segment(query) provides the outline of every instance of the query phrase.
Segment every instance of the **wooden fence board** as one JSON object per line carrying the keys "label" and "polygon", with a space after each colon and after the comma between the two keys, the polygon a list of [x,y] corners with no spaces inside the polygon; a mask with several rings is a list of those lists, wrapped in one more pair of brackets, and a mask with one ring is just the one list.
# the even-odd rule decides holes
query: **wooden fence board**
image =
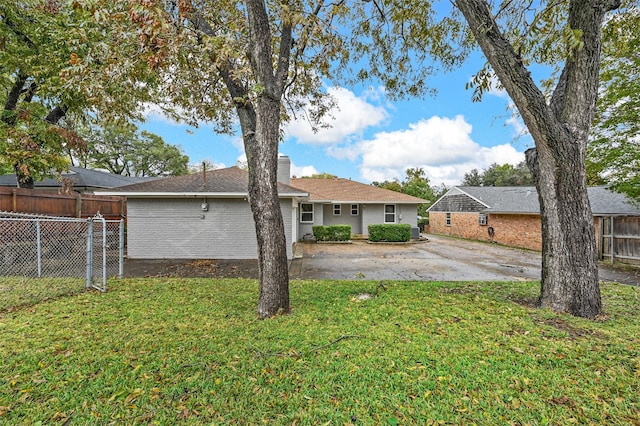
{"label": "wooden fence board", "polygon": [[601,258],[616,262],[635,264],[640,264],[640,217],[614,217],[603,217],[602,228],[601,249]]}
{"label": "wooden fence board", "polygon": [[51,191],[27,189],[23,188],[0,187],[0,211],[6,211],[20,213],[26,213],[68,217],[92,217],[99,212],[106,220],[118,220],[126,217],[126,197],[106,196],[91,194],[61,194]]}

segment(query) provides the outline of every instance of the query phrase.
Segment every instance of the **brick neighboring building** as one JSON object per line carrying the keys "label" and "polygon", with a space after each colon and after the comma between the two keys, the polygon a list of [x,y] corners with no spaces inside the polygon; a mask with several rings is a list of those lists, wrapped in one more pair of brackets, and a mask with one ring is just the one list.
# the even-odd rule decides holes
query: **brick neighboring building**
{"label": "brick neighboring building", "polygon": [[[538,196],[535,187],[467,187],[461,186],[452,188],[428,209],[430,229],[431,233],[499,243],[510,246],[538,250],[542,249],[541,224]],[[607,251],[610,240],[608,230],[614,219],[631,220],[640,228],[640,209],[631,204],[624,195],[612,192],[604,187],[589,187],[588,191],[596,228],[598,248],[601,257],[611,255]],[[626,236],[630,242],[637,244],[640,229]],[[636,247],[631,254],[639,252]],[[612,251],[618,256],[617,249]]]}

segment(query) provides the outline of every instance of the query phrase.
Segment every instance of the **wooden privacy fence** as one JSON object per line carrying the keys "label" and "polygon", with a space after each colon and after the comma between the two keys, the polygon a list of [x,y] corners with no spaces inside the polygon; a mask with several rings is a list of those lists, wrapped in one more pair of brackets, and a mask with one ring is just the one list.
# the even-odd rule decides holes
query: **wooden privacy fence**
{"label": "wooden privacy fence", "polygon": [[632,216],[620,217],[613,216],[609,217],[603,217],[601,225],[602,233],[602,238],[600,246],[601,258],[616,262],[634,264],[640,265],[640,217],[630,217]]}
{"label": "wooden privacy fence", "polygon": [[67,195],[49,191],[20,188],[0,187],[0,211],[6,211],[20,213],[27,213],[68,217],[92,217],[99,212],[107,220],[118,220],[126,216],[126,197],[106,196],[91,194],[75,194]]}

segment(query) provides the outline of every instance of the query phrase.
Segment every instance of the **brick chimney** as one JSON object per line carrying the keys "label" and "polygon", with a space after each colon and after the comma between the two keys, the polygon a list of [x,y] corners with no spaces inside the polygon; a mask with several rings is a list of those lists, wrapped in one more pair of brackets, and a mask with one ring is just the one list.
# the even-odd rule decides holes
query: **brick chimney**
{"label": "brick chimney", "polygon": [[277,181],[289,185],[291,184],[290,176],[290,172],[291,164],[290,160],[288,156],[279,156],[278,160]]}

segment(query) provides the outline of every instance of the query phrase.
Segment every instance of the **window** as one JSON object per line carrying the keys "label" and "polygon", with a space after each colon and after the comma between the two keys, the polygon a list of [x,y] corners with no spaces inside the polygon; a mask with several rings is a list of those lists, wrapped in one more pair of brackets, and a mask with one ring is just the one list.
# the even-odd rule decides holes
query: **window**
{"label": "window", "polygon": [[333,215],[336,216],[341,215],[341,205],[337,204],[334,204],[333,207]]}
{"label": "window", "polygon": [[446,213],[445,225],[447,226],[451,226],[451,213]]}
{"label": "window", "polygon": [[482,226],[486,226],[488,224],[488,220],[487,215],[483,213],[479,213],[478,220],[478,224]]}
{"label": "window", "polygon": [[302,203],[300,206],[300,222],[305,223],[313,223],[314,219],[314,205],[312,204],[306,203]]}
{"label": "window", "polygon": [[359,213],[359,205],[357,204],[352,204],[351,207],[351,215],[353,216],[357,216]]}
{"label": "window", "polygon": [[396,206],[394,205],[385,205],[384,208],[384,222],[387,223],[395,223],[396,221]]}

